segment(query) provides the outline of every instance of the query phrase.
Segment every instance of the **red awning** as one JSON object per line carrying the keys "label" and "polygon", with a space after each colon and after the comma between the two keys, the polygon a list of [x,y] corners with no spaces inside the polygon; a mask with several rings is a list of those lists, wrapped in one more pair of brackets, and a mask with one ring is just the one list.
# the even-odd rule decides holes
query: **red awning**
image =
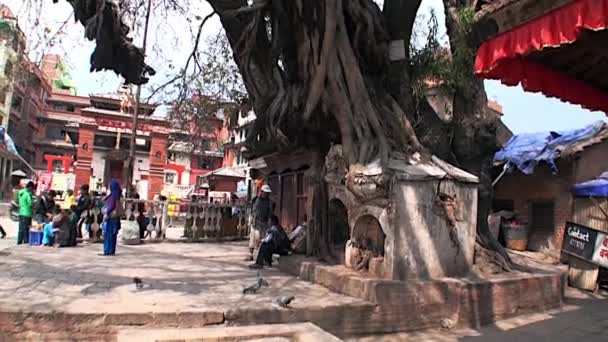
{"label": "red awning", "polygon": [[600,90],[590,84],[577,80],[566,74],[537,62],[525,58],[528,54],[550,47],[556,47],[575,42],[583,30],[599,31],[608,28],[608,0],[577,0],[513,29],[502,33],[483,43],[479,50],[476,58],[474,70],[477,75],[483,78],[500,80],[504,84],[513,86],[521,83],[524,90],[532,92],[540,92],[550,97],[554,97],[581,106],[590,110],[608,112],[608,93]]}

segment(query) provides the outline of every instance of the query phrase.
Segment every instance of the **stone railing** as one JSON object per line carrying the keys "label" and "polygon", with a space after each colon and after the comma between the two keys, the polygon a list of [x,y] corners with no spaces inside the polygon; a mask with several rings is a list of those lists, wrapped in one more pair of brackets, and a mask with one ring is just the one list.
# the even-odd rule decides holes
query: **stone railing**
{"label": "stone railing", "polygon": [[[249,235],[249,219],[250,207],[242,204],[227,204],[190,202],[174,203],[167,201],[156,201],[129,199],[124,199],[125,219],[123,223],[123,240],[137,243],[140,238],[140,224],[146,225],[146,239],[165,239],[167,227],[171,226],[175,227],[175,223],[179,223],[178,226],[183,226],[184,236],[187,240],[196,240],[209,239],[214,240],[243,238]],[[170,204],[178,208],[176,215],[170,218],[168,211]]]}

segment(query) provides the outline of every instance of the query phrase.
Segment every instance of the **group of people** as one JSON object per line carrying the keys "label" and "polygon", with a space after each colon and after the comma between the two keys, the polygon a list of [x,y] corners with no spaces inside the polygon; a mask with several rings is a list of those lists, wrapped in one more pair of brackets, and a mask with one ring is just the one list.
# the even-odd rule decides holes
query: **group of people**
{"label": "group of people", "polygon": [[[114,255],[116,251],[117,236],[120,229],[121,219],[124,215],[121,201],[123,194],[119,182],[112,179],[109,195],[90,194],[88,185],[82,185],[77,199],[73,192],[67,192],[62,206],[56,204],[56,194],[53,190],[34,197],[35,185],[30,181],[18,194],[19,227],[17,244],[28,243],[30,230],[34,220],[43,230],[43,246],[75,247],[79,238],[83,238],[82,230],[83,226],[90,239],[97,239],[103,235],[103,255]],[[286,255],[293,251],[304,252],[306,247],[306,220],[289,234],[282,227],[277,216],[273,214],[275,206],[269,197],[272,191],[268,184],[256,183],[257,193],[252,202],[252,225],[250,230],[248,262],[254,260],[254,250],[259,249],[254,263],[249,268],[261,268],[272,265],[272,254]],[[144,234],[146,223],[140,220],[143,216],[143,204],[137,204],[133,211],[140,226],[140,234]],[[4,235],[4,231],[0,231],[0,235]]]}
{"label": "group of people", "polygon": [[19,191],[17,195],[19,222],[17,244],[25,244],[29,243],[30,228],[35,224],[42,229],[43,237],[43,245],[47,246],[72,247],[77,245],[78,238],[84,238],[82,231],[83,227],[90,239],[97,240],[102,234],[104,239],[104,255],[115,255],[117,235],[120,228],[120,219],[122,215],[121,205],[122,191],[118,181],[112,180],[110,187],[110,195],[90,194],[88,185],[81,185],[78,199],[71,190],[67,191],[62,205],[56,204],[56,192],[52,191],[42,193],[38,196],[34,196],[35,186],[31,181],[26,184],[25,188]]}
{"label": "group of people", "polygon": [[256,269],[260,269],[266,266],[272,267],[272,258],[273,254],[284,256],[292,252],[305,252],[306,246],[306,215],[302,224],[296,227],[289,235],[280,224],[278,216],[273,214],[275,207],[270,198],[271,191],[270,185],[257,183],[259,188],[256,196],[253,200],[253,223],[250,232],[249,253],[245,261],[253,261],[255,248],[259,248],[255,263],[249,265],[249,268]]}

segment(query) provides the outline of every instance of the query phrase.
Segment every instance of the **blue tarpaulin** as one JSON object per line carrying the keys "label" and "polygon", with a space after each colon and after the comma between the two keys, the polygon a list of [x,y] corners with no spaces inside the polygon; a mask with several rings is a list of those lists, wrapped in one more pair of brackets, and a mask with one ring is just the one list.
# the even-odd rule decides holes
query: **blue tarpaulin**
{"label": "blue tarpaulin", "polygon": [[581,197],[608,197],[608,179],[600,178],[594,180],[582,183],[576,184],[575,187],[575,195]]}
{"label": "blue tarpaulin", "polygon": [[547,163],[551,166],[553,173],[557,173],[557,168],[555,164],[555,160],[560,157],[560,153],[572,145],[585,140],[592,138],[604,129],[607,125],[603,121],[599,121],[580,129],[558,132],[530,133],[521,134],[513,136],[507,143],[504,148],[495,154],[495,161],[505,163],[515,167],[525,174],[532,174],[536,166],[543,161]]}

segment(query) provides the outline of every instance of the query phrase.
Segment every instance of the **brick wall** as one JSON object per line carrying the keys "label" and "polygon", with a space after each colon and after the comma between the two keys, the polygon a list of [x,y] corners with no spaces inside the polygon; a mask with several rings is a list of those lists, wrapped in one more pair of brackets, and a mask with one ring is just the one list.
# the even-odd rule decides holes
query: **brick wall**
{"label": "brick wall", "polygon": [[148,198],[152,199],[162,191],[164,186],[164,167],[167,160],[167,142],[168,134],[153,134],[151,139],[150,162],[149,180],[148,189]]}
{"label": "brick wall", "polygon": [[[571,191],[574,179],[573,170],[573,162],[568,160],[563,161],[558,161],[558,174],[553,175],[549,167],[545,164],[539,165],[533,175],[526,175],[520,172],[505,175],[495,187],[495,200],[513,200],[515,214],[520,221],[531,222],[530,211],[530,207],[533,202],[538,201],[552,201],[554,204],[554,225],[553,229],[554,235],[551,242],[555,248],[560,248],[565,222],[571,219],[573,206],[573,197]],[[534,233],[533,228],[531,228],[531,237]]]}

